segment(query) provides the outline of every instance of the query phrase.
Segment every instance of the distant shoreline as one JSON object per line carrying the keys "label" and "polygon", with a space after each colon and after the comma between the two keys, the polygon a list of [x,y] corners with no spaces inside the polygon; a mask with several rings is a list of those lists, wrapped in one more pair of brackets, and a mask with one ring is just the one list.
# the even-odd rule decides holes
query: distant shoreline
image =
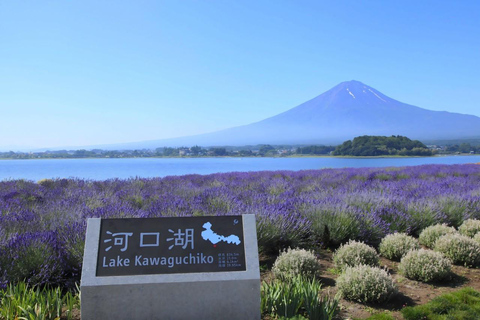
{"label": "distant shoreline", "polygon": [[369,159],[392,158],[429,158],[453,156],[478,156],[478,154],[463,153],[461,154],[437,154],[430,156],[408,156],[392,155],[370,156],[344,156],[322,155],[299,155],[277,156],[169,156],[133,157],[55,157],[33,158],[0,158],[0,160],[17,160],[21,161],[30,160],[66,160],[89,159],[203,159],[209,159],[230,158],[234,159],[251,158],[279,158],[277,159],[286,158],[327,158],[350,159]]}

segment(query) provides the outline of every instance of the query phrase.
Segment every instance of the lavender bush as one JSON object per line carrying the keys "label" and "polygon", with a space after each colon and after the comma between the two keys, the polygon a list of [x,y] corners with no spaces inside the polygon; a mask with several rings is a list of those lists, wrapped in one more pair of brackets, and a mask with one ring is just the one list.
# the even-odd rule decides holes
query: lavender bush
{"label": "lavender bush", "polygon": [[[75,179],[56,179],[37,182],[22,180],[9,180],[0,182],[0,257],[0,281],[3,285],[23,277],[37,283],[78,282],[81,268],[86,219],[90,217],[155,217],[250,214],[256,215],[260,251],[273,255],[289,247],[307,248],[322,245],[337,246],[351,239],[377,246],[385,235],[396,232],[418,236],[423,229],[433,224],[442,223],[457,227],[468,219],[480,219],[480,165],[427,165],[414,167],[396,168],[360,168],[311,170],[295,172],[287,171],[190,175],[161,178],[95,181]],[[10,263],[17,255],[20,263],[14,267]],[[43,255],[29,254],[33,252],[43,250]]]}

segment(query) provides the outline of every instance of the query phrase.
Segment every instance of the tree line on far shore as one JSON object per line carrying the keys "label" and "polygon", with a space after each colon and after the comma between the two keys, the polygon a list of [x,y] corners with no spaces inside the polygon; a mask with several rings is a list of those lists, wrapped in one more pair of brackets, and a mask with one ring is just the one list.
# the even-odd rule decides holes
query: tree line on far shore
{"label": "tree line on far shore", "polygon": [[218,147],[204,148],[199,146],[189,147],[165,147],[153,149],[127,150],[105,150],[99,149],[87,150],[83,149],[79,150],[64,150],[33,152],[0,152],[0,158],[7,159],[34,159],[89,158],[142,158],[165,157],[268,157],[276,157],[302,155],[329,155],[335,148],[335,146],[320,146],[316,145],[295,147],[297,146],[274,146],[266,144],[265,145],[238,147]]}
{"label": "tree line on far shore", "polygon": [[384,156],[388,155],[399,156],[430,156],[437,153],[448,154],[463,153],[480,154],[480,145],[461,142],[445,146],[431,145],[427,146],[418,140],[412,140],[403,136],[360,136],[336,146],[312,145],[293,146],[289,145],[271,145],[267,144],[251,146],[232,146],[204,148],[199,146],[187,147],[164,147],[153,149],[129,150],[104,150],[100,149],[84,150],[65,150],[34,152],[0,152],[0,158],[7,159],[37,159],[68,158],[138,158],[161,157],[220,157],[224,156],[235,157],[275,157],[313,155],[356,156]]}

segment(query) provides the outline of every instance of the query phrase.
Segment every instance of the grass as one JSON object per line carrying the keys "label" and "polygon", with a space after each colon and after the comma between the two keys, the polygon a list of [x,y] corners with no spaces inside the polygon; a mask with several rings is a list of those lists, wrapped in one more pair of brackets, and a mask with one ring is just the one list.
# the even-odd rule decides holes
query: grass
{"label": "grass", "polygon": [[386,312],[382,312],[384,313],[378,313],[373,315],[366,319],[369,320],[395,320],[395,318],[390,314]]}
{"label": "grass", "polygon": [[422,319],[433,320],[461,319],[466,320],[477,320],[480,313],[480,292],[479,292],[467,287],[451,293],[445,294],[434,299],[430,302],[426,304],[413,307],[407,307],[401,310],[403,317],[407,320],[418,320]]}

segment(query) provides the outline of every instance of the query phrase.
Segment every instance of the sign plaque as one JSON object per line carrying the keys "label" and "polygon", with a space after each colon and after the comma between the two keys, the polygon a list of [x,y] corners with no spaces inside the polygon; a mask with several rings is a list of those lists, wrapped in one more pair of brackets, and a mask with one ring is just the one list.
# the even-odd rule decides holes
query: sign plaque
{"label": "sign plaque", "polygon": [[94,218],[88,219],[81,283],[82,300],[81,305],[82,319],[113,319],[117,320],[144,319],[222,319],[243,320],[260,319],[260,278],[255,217],[251,214],[234,216],[104,219]]}
{"label": "sign plaque", "polygon": [[156,274],[210,272],[246,271],[245,254],[242,216],[221,216],[223,217],[159,218],[131,219],[102,219],[101,223],[96,276],[114,276]]}

